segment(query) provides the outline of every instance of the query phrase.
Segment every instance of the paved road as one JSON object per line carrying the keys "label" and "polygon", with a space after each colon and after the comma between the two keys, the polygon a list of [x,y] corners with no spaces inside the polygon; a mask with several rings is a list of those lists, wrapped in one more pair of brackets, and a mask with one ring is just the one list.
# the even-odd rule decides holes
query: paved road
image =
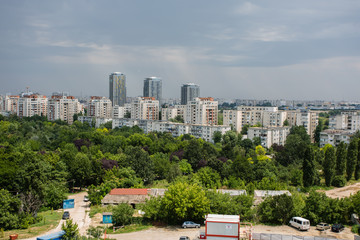
{"label": "paved road", "polygon": [[[86,194],[87,196],[87,192],[82,192],[80,193],[69,196],[70,199],[75,199],[75,207],[72,209],[68,209],[66,210],[70,212],[70,216],[73,220],[73,222],[77,223],[79,228],[80,235],[86,235],[86,231],[89,226],[91,222],[91,220],[89,216],[90,204],[89,202],[84,202],[83,199]],[[39,235],[42,236],[56,232],[61,231],[61,227],[65,220],[61,220],[59,224],[56,228],[51,230],[46,233]],[[36,240],[37,237],[25,239],[28,240]]]}

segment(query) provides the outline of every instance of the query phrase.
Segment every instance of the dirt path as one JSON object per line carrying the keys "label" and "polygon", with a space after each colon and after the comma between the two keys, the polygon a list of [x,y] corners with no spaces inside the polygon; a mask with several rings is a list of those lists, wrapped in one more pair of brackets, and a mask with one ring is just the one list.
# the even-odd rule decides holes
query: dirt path
{"label": "dirt path", "polygon": [[[81,235],[85,235],[86,231],[89,226],[91,222],[91,220],[89,216],[90,204],[88,201],[87,203],[83,201],[84,197],[88,193],[84,192],[80,192],[82,193],[75,194],[68,197],[75,200],[75,207],[72,209],[67,209],[65,210],[70,212],[70,218],[73,219],[73,222],[77,223],[79,228],[79,231]],[[42,236],[61,231],[61,227],[65,220],[60,220],[59,224],[56,228],[51,230],[46,233],[39,235]],[[29,238],[25,240],[36,240],[37,237]]]}
{"label": "dirt path", "polygon": [[360,192],[360,182],[347,186],[339,188],[332,189],[327,191],[320,191],[325,193],[328,197],[335,198],[343,198],[348,197],[351,195],[356,194],[359,190]]}

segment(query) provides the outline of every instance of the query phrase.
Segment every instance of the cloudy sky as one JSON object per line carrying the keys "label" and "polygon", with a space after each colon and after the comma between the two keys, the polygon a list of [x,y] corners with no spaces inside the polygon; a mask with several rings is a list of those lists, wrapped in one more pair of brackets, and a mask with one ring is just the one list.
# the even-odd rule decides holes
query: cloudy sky
{"label": "cloudy sky", "polygon": [[256,1],[182,0],[71,0],[67,1],[55,0],[2,0],[0,6],[0,94],[22,92],[28,86],[32,91],[47,94],[57,91],[65,91],[77,96],[103,95],[108,97],[108,75],[114,71],[126,73],[128,96],[138,96],[142,94],[143,81],[145,77],[156,76],[163,78],[163,96],[180,98],[180,85],[189,82],[200,84],[201,95],[223,98],[258,99],[360,100],[360,0],[260,0]]}

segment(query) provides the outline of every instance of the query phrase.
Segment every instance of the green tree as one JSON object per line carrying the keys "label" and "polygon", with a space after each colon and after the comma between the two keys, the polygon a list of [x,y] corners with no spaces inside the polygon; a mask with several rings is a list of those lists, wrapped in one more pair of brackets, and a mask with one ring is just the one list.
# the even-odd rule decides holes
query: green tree
{"label": "green tree", "polygon": [[258,212],[259,212],[260,221],[263,223],[282,224],[286,224],[290,219],[293,215],[295,209],[292,197],[285,194],[280,195],[272,197],[267,197],[259,206]]}
{"label": "green tree", "polygon": [[355,166],[357,161],[358,149],[358,140],[359,139],[355,138],[353,139],[352,139],[348,148],[347,157],[346,168],[347,180],[349,181],[352,177],[353,174],[355,170]]}
{"label": "green tree", "polygon": [[355,180],[358,180],[360,177],[360,145],[358,142],[358,151],[356,164],[355,169],[355,175],[354,173]]}
{"label": "green tree", "polygon": [[206,188],[211,189],[220,188],[221,186],[221,178],[219,174],[214,170],[209,167],[203,167],[205,168],[201,168],[198,172],[193,175],[193,179],[201,183],[201,185],[205,187]]}
{"label": "green tree", "polygon": [[154,166],[153,162],[146,151],[141,148],[140,146],[136,147],[128,146],[125,152],[127,155],[127,161],[130,165],[132,169],[136,172],[137,176],[141,178],[146,182],[144,183],[151,183],[153,180],[155,176],[154,170]]}
{"label": "green tree", "polygon": [[326,148],[325,153],[325,157],[323,165],[325,180],[326,187],[327,186],[331,186],[333,180],[335,176],[335,167],[336,163],[335,154],[335,149],[331,145],[327,145]]}
{"label": "green tree", "polygon": [[18,215],[20,208],[21,203],[19,199],[15,197],[14,197],[6,190],[1,188],[0,193],[0,228],[6,230],[16,228],[20,227],[19,226],[19,219]]}
{"label": "green tree", "polygon": [[177,182],[176,184],[170,185],[164,196],[162,200],[162,211],[166,214],[164,217],[168,222],[173,223],[180,223],[187,219],[200,220],[210,211],[209,205],[209,201],[205,195],[205,191],[199,186],[195,184],[190,184],[182,182]]}
{"label": "green tree", "polygon": [[308,146],[305,151],[304,155],[303,166],[303,183],[305,187],[308,187],[313,185],[314,184],[316,175],[315,170],[314,152],[310,145]]}
{"label": "green tree", "polygon": [[309,193],[309,195],[305,201],[304,214],[306,218],[310,220],[310,222],[317,223],[322,221],[326,222],[329,208],[329,200],[325,193],[322,193],[311,190]]}
{"label": "green tree", "polygon": [[66,222],[62,224],[62,229],[65,233],[62,237],[62,239],[67,240],[72,240],[76,239],[80,237],[78,226],[78,224],[73,222],[73,220],[71,219],[67,219]]}
{"label": "green tree", "polygon": [[222,135],[220,131],[215,131],[213,135],[213,140],[215,144],[218,143],[220,143],[222,138]]}
{"label": "green tree", "polygon": [[249,124],[245,124],[242,128],[241,130],[241,134],[243,135],[247,135],[248,130],[250,126]]}
{"label": "green tree", "polygon": [[134,210],[131,206],[126,203],[121,203],[113,209],[113,214],[112,218],[115,225],[118,226],[123,226],[131,223],[132,221]]}
{"label": "green tree", "polygon": [[347,154],[346,149],[346,145],[344,142],[340,142],[340,143],[336,150],[336,175],[344,175],[346,170],[346,156]]}

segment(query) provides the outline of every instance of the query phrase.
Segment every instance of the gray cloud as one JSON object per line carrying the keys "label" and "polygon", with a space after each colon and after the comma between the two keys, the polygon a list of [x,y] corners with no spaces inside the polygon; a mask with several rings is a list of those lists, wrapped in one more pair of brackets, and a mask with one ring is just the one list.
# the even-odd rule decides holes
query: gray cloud
{"label": "gray cloud", "polygon": [[233,98],[343,99],[359,99],[358,94],[360,70],[360,49],[358,45],[360,34],[360,2],[348,0],[290,1],[283,0],[265,1],[231,1],[221,2],[213,0],[187,1],[168,1],[164,0],[142,1],[94,1],[32,1],[21,0],[17,1],[1,1],[0,6],[0,69],[1,93],[17,93],[29,85],[32,90],[47,93],[60,90],[68,91],[76,95],[108,95],[108,74],[114,71],[124,72],[127,76],[128,93],[132,96],[141,95],[143,78],[155,75],[163,78],[163,94],[167,97],[180,97],[180,84],[187,82],[195,82],[201,85],[201,95],[206,96]]}

